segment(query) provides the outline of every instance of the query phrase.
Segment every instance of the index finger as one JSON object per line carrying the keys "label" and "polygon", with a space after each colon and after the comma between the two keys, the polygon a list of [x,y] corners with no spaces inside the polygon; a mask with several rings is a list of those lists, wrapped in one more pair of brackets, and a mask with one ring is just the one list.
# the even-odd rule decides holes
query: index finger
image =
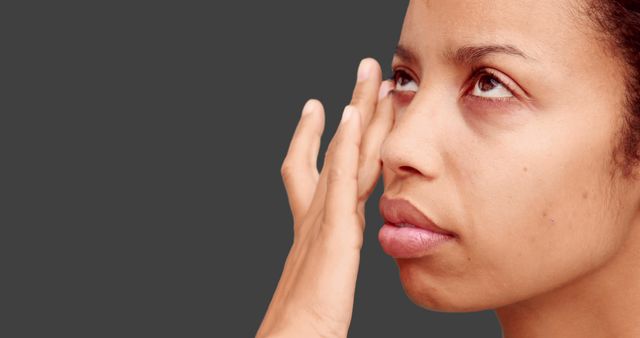
{"label": "index finger", "polygon": [[368,125],[375,110],[378,99],[378,94],[382,79],[382,72],[379,64],[374,58],[363,58],[358,66],[357,81],[352,96],[350,105],[356,107],[360,114],[361,118],[361,130],[365,130]]}

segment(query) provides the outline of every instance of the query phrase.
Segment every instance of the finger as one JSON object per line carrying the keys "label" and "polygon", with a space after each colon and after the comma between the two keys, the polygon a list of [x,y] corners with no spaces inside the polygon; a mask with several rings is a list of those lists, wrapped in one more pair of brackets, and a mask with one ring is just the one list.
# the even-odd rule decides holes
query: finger
{"label": "finger", "polygon": [[328,167],[327,188],[325,206],[325,218],[330,225],[335,225],[344,224],[345,221],[356,214],[358,186],[357,188],[358,158],[361,140],[361,126],[359,122],[360,117],[357,108],[351,106],[347,106],[344,111],[341,123],[335,136],[334,150],[330,154],[330,167]]}
{"label": "finger", "polygon": [[310,206],[310,210],[316,212],[323,212],[325,206],[327,187],[327,183],[333,156],[332,154],[335,152],[336,144],[338,141],[340,129],[340,124],[329,144],[325,152],[322,166],[316,187],[313,199]]}
{"label": "finger", "polygon": [[[350,106],[354,106],[359,111],[361,126],[360,130],[365,130],[367,124],[368,124],[377,101],[381,78],[382,76],[380,66],[376,60],[371,58],[366,58],[360,61],[356,85],[354,89]],[[335,137],[329,144],[325,153],[323,166],[319,177],[314,199],[317,203],[310,206],[311,209],[318,210],[323,207],[326,193],[328,172],[327,168],[331,167],[331,155]]]}
{"label": "finger", "polygon": [[281,168],[281,173],[288,197],[289,203],[294,219],[294,223],[305,214],[312,199],[319,176],[317,168],[317,157],[320,146],[322,133],[324,128],[324,110],[320,101],[311,98],[302,109],[302,113]]}
{"label": "finger", "polygon": [[378,62],[372,58],[366,58],[360,61],[358,69],[357,81],[351,99],[350,105],[358,109],[361,117],[361,130],[365,130],[366,126],[369,124],[371,117],[374,113],[378,98],[378,94],[382,76],[381,68]]}
{"label": "finger", "polygon": [[[365,130],[375,110],[376,103],[378,96],[382,74],[380,66],[376,60],[372,58],[364,58],[360,63],[358,68],[356,84],[352,95],[352,99],[350,105],[358,109],[360,117],[361,130]],[[333,138],[326,151],[323,165],[318,182],[315,194],[318,196],[313,198],[319,202],[310,206],[311,209],[317,210],[322,207],[326,191],[328,170],[324,169],[331,167],[331,154],[334,142]]]}
{"label": "finger", "polygon": [[359,157],[358,190],[358,201],[365,201],[369,196],[373,190],[381,172],[380,149],[385,138],[393,127],[394,119],[392,99],[388,94],[393,87],[393,82],[389,81],[384,81],[380,88],[379,96],[380,100],[375,113],[368,127],[363,136]]}

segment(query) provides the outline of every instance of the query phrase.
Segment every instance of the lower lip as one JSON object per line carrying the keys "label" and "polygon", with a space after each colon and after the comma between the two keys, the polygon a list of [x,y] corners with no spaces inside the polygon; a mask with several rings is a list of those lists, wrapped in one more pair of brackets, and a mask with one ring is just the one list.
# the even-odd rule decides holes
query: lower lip
{"label": "lower lip", "polygon": [[427,255],[436,247],[455,238],[454,236],[447,235],[434,232],[422,228],[400,227],[388,224],[384,224],[380,229],[378,234],[378,238],[382,248],[387,254],[395,258],[415,258]]}

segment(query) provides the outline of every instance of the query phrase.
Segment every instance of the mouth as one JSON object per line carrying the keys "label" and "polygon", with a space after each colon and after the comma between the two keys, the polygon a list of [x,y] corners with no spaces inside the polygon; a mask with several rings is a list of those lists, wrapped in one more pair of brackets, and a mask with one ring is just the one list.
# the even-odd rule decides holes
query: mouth
{"label": "mouth", "polygon": [[408,200],[400,198],[390,198],[383,196],[380,201],[380,212],[385,221],[378,234],[378,239],[383,250],[389,255],[395,258],[416,258],[435,253],[436,248],[442,247],[445,243],[452,243],[458,235],[439,226],[410,202]]}
{"label": "mouth", "polygon": [[381,215],[386,223],[401,228],[419,228],[444,235],[455,237],[457,235],[450,231],[444,229],[431,220],[426,214],[421,211],[408,200],[403,198],[390,198],[383,195],[380,200],[379,206]]}

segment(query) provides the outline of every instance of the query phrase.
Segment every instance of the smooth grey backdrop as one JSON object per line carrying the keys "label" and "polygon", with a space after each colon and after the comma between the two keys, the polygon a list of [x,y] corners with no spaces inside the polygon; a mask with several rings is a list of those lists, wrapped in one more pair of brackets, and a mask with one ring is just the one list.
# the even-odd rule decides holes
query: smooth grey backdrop
{"label": "smooth grey backdrop", "polygon": [[[327,112],[321,155],[336,129],[340,112],[350,99],[359,59],[370,56],[380,61],[387,77],[408,1],[238,1],[234,2],[174,1],[24,4],[4,9],[9,36],[5,41],[5,134],[4,180],[5,206],[3,321],[1,336],[128,337],[254,337],[276,286],[292,239],[291,217],[279,170],[304,102],[311,97],[321,99]],[[380,181],[367,207],[367,224],[350,337],[500,337],[499,325],[492,311],[459,314],[434,312],[416,306],[404,295],[394,260],[383,253],[376,238],[381,222],[377,203],[383,188]]]}

